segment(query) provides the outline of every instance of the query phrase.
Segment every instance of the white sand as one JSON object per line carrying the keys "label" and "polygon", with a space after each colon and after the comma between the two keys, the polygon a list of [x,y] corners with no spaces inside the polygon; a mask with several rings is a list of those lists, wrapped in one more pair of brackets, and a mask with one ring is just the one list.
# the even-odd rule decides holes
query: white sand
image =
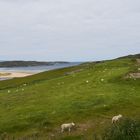
{"label": "white sand", "polygon": [[14,78],[18,77],[16,78],[20,77],[24,77],[29,76],[34,74],[35,73],[23,72],[6,72],[0,71],[0,78]]}

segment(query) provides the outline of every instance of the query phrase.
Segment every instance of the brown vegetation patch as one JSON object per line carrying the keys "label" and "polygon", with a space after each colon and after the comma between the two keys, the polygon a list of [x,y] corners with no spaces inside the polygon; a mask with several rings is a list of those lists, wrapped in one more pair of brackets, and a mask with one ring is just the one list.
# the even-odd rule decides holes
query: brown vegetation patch
{"label": "brown vegetation patch", "polygon": [[75,70],[70,72],[64,73],[67,75],[74,74],[82,71],[84,69],[77,69],[79,70]]}
{"label": "brown vegetation patch", "polygon": [[140,59],[136,59],[137,63],[140,64]]}
{"label": "brown vegetation patch", "polygon": [[130,73],[125,77],[128,78],[139,79],[140,77],[140,72],[136,72],[138,73]]}
{"label": "brown vegetation patch", "polygon": [[83,123],[77,124],[76,129],[77,131],[81,132],[85,132],[89,129],[94,127],[94,124],[91,122],[86,122],[88,123]]}

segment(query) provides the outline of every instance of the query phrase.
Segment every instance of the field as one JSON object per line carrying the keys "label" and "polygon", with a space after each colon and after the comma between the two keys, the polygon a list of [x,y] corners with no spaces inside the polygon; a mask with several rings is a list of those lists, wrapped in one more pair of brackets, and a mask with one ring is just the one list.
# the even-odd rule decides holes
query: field
{"label": "field", "polygon": [[[122,114],[124,117],[139,120],[140,116],[140,78],[128,78],[127,74],[134,72],[139,72],[140,64],[135,60],[140,56],[134,56],[132,57],[126,57],[113,60],[99,62],[95,62],[85,63],[78,66],[49,71],[41,73],[27,77],[21,78],[17,78],[10,80],[0,82],[0,130],[1,136],[5,135],[12,139],[20,138],[21,139],[34,139],[34,136],[41,140],[53,139],[72,140],[92,140],[94,134],[100,134],[105,126],[110,125],[112,116],[119,114]],[[68,131],[63,134],[60,133],[60,124],[68,122],[75,122],[77,126],[77,129],[73,130],[69,135]]]}

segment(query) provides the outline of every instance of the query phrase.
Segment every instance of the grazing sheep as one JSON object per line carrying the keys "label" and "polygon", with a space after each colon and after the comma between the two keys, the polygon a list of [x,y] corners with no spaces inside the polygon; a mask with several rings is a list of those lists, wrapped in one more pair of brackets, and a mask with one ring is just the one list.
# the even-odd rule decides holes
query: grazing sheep
{"label": "grazing sheep", "polygon": [[104,80],[105,79],[101,79],[102,83]]}
{"label": "grazing sheep", "polygon": [[18,89],[15,91],[18,92]]}
{"label": "grazing sheep", "polygon": [[26,83],[22,85],[24,86],[28,85],[26,84]]}
{"label": "grazing sheep", "polygon": [[122,115],[120,114],[118,115],[113,117],[112,119],[112,123],[115,123],[119,121],[122,117]]}
{"label": "grazing sheep", "polygon": [[71,129],[76,125],[72,122],[72,123],[64,124],[61,125],[61,131],[63,134],[64,130],[69,130],[70,133]]}
{"label": "grazing sheep", "polygon": [[8,94],[9,93],[12,91],[8,90]]}

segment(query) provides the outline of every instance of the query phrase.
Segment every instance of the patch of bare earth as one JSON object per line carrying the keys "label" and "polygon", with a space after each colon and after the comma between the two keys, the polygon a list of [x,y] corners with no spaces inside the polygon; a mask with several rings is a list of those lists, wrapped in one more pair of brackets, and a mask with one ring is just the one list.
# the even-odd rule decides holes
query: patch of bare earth
{"label": "patch of bare earth", "polygon": [[58,138],[59,136],[59,138],[67,136],[71,135],[69,136],[79,135],[87,133],[88,130],[94,128],[95,126],[95,124],[91,122],[88,122],[84,123],[77,123],[75,127],[71,129],[71,132],[70,132],[67,130],[65,130],[62,134],[60,126],[59,128],[55,128],[54,130],[50,131],[50,133],[45,132],[47,133],[47,137],[50,138]]}
{"label": "patch of bare earth", "polygon": [[84,69],[77,69],[79,70],[75,70],[70,72],[64,73],[67,75],[69,75],[77,73],[82,71]]}
{"label": "patch of bare earth", "polygon": [[137,63],[140,64],[140,59],[136,59]]}
{"label": "patch of bare earth", "polygon": [[[126,75],[125,78],[128,79],[128,78],[133,79],[139,79],[140,77],[140,67],[139,69],[138,67],[137,72],[132,72]],[[137,64],[139,67],[140,63],[140,59],[136,59]]]}
{"label": "patch of bare earth", "polygon": [[140,77],[140,72],[138,73],[129,73],[127,77],[128,78],[139,79]]}

